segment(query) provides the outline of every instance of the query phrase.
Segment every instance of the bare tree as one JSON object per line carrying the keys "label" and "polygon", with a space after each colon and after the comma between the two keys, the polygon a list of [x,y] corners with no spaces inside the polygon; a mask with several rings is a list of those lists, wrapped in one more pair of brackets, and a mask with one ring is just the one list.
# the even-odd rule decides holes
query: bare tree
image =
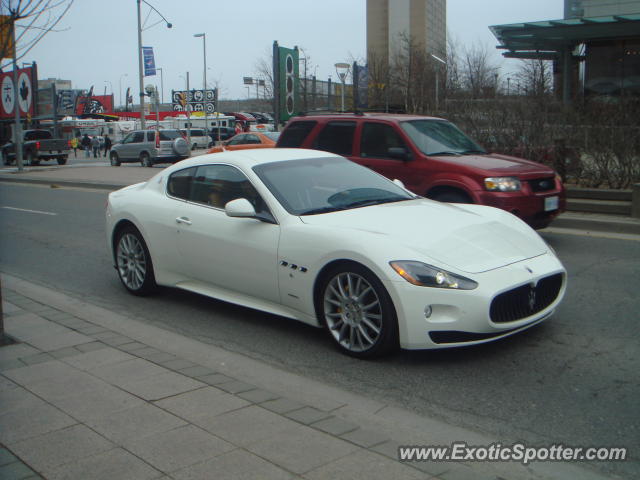
{"label": "bare tree", "polygon": [[265,83],[264,90],[265,97],[269,98],[273,98],[274,94],[273,58],[272,49],[269,49],[268,53],[256,61],[254,65],[254,70],[256,78],[264,79]]}
{"label": "bare tree", "polygon": [[459,65],[462,83],[473,99],[488,96],[489,92],[495,92],[497,80],[498,67],[491,62],[489,48],[485,45],[474,44],[470,47],[463,49]]}
{"label": "bare tree", "polygon": [[[0,40],[0,58],[13,58],[13,52],[13,29],[15,26],[16,54],[16,62],[21,59],[48,33],[54,30],[57,25],[73,4],[73,0],[0,0],[0,30],[2,34]],[[9,64],[2,64],[2,69],[6,68]]]}
{"label": "bare tree", "polygon": [[519,80],[524,89],[526,94],[530,96],[541,97],[551,93],[552,83],[552,62],[539,59],[522,60],[516,75],[517,79]]}
{"label": "bare tree", "polygon": [[460,54],[461,50],[459,42],[449,31],[447,34],[447,48],[446,69],[447,73],[445,85],[446,97],[453,97],[463,89],[463,84],[461,74],[461,65]]}
{"label": "bare tree", "polygon": [[391,76],[393,85],[399,94],[405,111],[409,113],[423,113],[433,103],[435,88],[435,72],[433,62],[421,43],[412,37],[401,34],[398,39],[392,61]]}

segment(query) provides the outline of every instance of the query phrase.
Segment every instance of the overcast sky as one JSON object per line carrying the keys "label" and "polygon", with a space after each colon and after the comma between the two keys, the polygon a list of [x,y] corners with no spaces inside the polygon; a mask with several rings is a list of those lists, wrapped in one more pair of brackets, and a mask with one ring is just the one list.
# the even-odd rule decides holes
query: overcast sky
{"label": "overcast sky", "polygon": [[[366,47],[366,0],[244,0],[240,1],[200,0],[149,0],[174,26],[169,30],[161,23],[143,32],[143,45],[154,47],[156,66],[164,68],[164,102],[169,101],[171,89],[184,89],[184,72],[190,71],[191,87],[201,88],[203,80],[203,58],[202,39],[193,37],[194,33],[206,32],[208,84],[219,82],[222,98],[246,98],[248,92],[242,83],[242,77],[255,75],[257,61],[268,56],[274,39],[282,46],[302,48],[315,67],[318,78],[336,77],[333,65],[337,62],[364,59]],[[116,104],[120,101],[120,81],[124,92],[128,86],[137,93],[137,21],[135,0],[75,0],[74,4],[57,28],[62,31],[50,33],[21,61],[37,61],[40,79],[53,77],[72,80],[74,88],[89,89],[93,84],[95,93],[114,92]],[[503,60],[495,49],[496,41],[488,29],[489,25],[562,18],[563,0],[447,0],[447,32],[463,45],[479,42],[487,45],[495,54],[496,61],[505,70],[513,70],[515,60]],[[160,83],[159,76],[145,78],[145,83]],[[161,19],[155,14],[151,13],[148,26]],[[143,4],[143,20],[150,9]]]}

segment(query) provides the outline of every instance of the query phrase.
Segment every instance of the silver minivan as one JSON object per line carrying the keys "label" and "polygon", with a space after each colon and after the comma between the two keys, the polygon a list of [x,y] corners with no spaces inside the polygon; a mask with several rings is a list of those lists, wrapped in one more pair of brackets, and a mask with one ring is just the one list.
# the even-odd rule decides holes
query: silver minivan
{"label": "silver minivan", "polygon": [[120,166],[121,163],[134,162],[140,162],[142,166],[151,167],[157,163],[174,163],[190,156],[190,150],[187,142],[178,130],[157,130],[140,130],[131,132],[120,142],[114,144],[111,150],[110,159],[112,166]]}
{"label": "silver minivan", "polygon": [[[208,148],[212,141],[212,137],[206,134],[204,129],[200,128],[191,128],[190,132],[191,142],[191,149],[194,150],[197,148]],[[187,138],[188,133],[187,129],[181,129],[180,131],[185,138]]]}

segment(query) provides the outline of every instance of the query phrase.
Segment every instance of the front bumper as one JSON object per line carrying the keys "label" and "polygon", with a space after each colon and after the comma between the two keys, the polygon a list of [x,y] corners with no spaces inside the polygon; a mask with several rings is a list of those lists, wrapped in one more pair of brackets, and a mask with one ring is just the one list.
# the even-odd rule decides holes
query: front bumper
{"label": "front bumper", "polygon": [[[386,281],[385,285],[392,298],[398,317],[401,348],[409,349],[434,349],[476,344],[492,341],[513,334],[530,327],[549,317],[563,298],[566,287],[566,272],[557,258],[551,252],[540,256],[476,275],[466,275],[480,284],[473,290],[452,290],[415,286],[400,278],[396,281]],[[536,284],[541,279],[558,273],[562,274],[562,284],[556,298],[546,307],[534,314],[512,321],[497,323],[491,319],[490,310],[493,299],[499,294],[527,284]],[[430,311],[430,316],[425,316],[425,309]]]}

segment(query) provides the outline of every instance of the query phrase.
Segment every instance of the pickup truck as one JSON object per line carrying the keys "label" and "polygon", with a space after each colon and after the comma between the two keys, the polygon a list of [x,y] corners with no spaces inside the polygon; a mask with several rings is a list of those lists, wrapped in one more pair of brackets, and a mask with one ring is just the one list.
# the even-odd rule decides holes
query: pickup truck
{"label": "pickup truck", "polygon": [[[41,161],[56,160],[58,164],[62,165],[66,164],[69,152],[69,142],[66,140],[53,138],[52,134],[47,130],[25,130],[23,133],[23,153],[24,165],[38,165]],[[15,162],[15,148],[12,140],[1,146],[1,154],[4,165],[9,165]]]}

